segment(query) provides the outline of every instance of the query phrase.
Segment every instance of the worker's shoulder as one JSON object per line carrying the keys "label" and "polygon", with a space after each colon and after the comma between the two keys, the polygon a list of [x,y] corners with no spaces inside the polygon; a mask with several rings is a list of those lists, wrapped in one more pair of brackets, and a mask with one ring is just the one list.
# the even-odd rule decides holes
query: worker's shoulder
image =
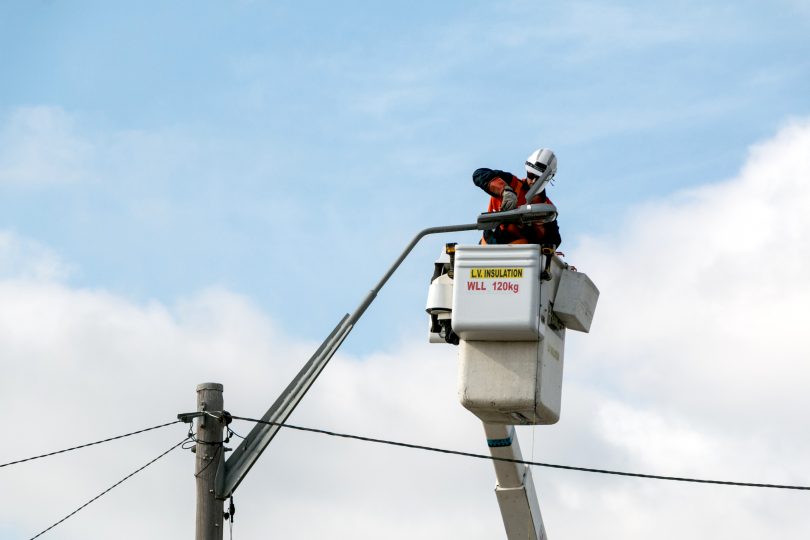
{"label": "worker's shoulder", "polygon": [[481,167],[474,171],[473,175],[482,174],[489,174],[502,175],[508,177],[514,176],[511,173],[506,171]]}
{"label": "worker's shoulder", "polygon": [[475,183],[484,182],[488,182],[495,178],[500,178],[506,181],[510,181],[514,176],[510,173],[505,171],[486,168],[479,168],[474,171],[472,176]]}

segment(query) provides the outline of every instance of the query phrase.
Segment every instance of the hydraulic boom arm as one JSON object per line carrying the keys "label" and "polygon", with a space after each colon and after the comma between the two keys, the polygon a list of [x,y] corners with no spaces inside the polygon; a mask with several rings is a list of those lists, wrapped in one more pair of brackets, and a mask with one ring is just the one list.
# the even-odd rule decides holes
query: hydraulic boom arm
{"label": "hydraulic boom arm", "polygon": [[[505,461],[494,461],[497,483],[495,490],[508,540],[543,540],[547,539],[529,466]],[[489,423],[483,423],[490,452],[493,457],[520,460],[522,457],[514,426]]]}

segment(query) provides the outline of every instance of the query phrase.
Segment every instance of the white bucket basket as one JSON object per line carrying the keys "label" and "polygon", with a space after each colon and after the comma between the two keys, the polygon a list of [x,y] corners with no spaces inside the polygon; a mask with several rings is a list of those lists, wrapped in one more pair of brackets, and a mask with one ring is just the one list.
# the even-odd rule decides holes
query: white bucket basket
{"label": "white bucket basket", "polygon": [[452,329],[460,337],[458,394],[461,404],[485,422],[505,424],[552,424],[559,421],[566,328],[585,332],[589,330],[599,292],[586,275],[569,269],[558,257],[552,256],[549,266],[549,279],[541,280],[545,259],[537,244],[487,246],[456,246],[452,308]]}

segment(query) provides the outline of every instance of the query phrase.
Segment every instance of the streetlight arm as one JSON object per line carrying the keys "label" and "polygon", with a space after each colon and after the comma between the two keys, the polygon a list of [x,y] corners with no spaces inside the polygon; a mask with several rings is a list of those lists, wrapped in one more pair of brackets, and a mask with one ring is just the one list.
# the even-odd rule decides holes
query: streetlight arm
{"label": "streetlight arm", "polygon": [[481,224],[467,224],[425,228],[416,235],[374,288],[368,294],[351,315],[346,314],[264,415],[261,420],[275,425],[257,423],[226,462],[222,473],[216,477],[216,497],[222,500],[232,495],[235,490],[280,429],[278,425],[285,422],[350,332],[355,324],[373,301],[377,294],[415,246],[423,237],[431,234],[481,229]]}
{"label": "streetlight arm", "polygon": [[378,293],[415,246],[423,237],[431,234],[475,230],[485,230],[494,229],[504,223],[514,223],[522,225],[539,222],[546,223],[554,220],[557,216],[557,208],[552,204],[528,204],[511,211],[481,213],[475,224],[466,224],[425,228],[416,235],[378,283],[367,295],[349,319],[351,324],[355,324],[373,301]]}
{"label": "streetlight arm", "polygon": [[415,236],[407,246],[374,288],[370,291],[361,303],[351,315],[349,320],[352,324],[356,323],[376,297],[378,293],[420,240],[427,235],[440,233],[476,230],[480,229],[479,223],[467,224],[432,227],[424,229]]}

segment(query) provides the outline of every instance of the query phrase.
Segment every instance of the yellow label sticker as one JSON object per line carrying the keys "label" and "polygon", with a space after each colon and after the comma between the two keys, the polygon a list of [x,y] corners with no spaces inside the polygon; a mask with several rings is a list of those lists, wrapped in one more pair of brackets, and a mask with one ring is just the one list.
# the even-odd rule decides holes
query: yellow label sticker
{"label": "yellow label sticker", "polygon": [[524,268],[470,268],[470,279],[508,279],[523,278]]}

